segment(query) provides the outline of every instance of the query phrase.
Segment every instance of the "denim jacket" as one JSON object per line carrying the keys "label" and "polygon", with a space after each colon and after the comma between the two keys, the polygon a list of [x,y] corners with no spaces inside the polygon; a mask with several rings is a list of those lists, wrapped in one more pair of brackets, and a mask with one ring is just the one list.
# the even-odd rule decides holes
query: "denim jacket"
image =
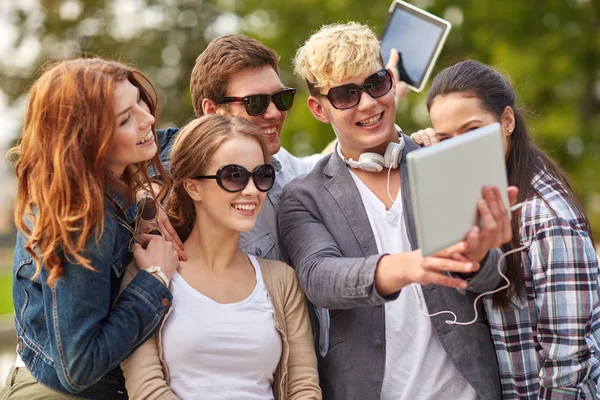
{"label": "denim jacket", "polygon": [[[148,273],[139,273],[120,295],[119,290],[125,269],[133,257],[128,247],[131,236],[129,230],[119,223],[118,218],[124,223],[131,223],[137,212],[137,205],[128,203],[118,195],[107,193],[105,205],[104,232],[98,239],[94,236],[87,242],[84,253],[95,270],[91,271],[67,259],[59,249],[59,254],[63,262],[64,272],[53,289],[47,285],[48,272],[44,268],[39,276],[34,278],[36,267],[32,258],[25,250],[25,237],[19,232],[15,249],[13,273],[13,296],[15,311],[15,322],[18,339],[17,352],[27,368],[39,382],[59,392],[94,399],[127,399],[123,377],[119,364],[151,335],[170,306],[172,297],[168,289]],[[124,212],[122,217],[118,217],[110,201],[111,197]]]}

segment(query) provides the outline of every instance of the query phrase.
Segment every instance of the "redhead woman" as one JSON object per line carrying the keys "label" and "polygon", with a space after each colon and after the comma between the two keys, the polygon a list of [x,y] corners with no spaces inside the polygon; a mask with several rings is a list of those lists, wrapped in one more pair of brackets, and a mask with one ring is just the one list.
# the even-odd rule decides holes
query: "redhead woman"
{"label": "redhead woman", "polygon": [[[14,158],[18,187],[15,221],[18,231],[14,259],[13,294],[18,341],[16,365],[10,372],[0,399],[57,399],[78,397],[96,399],[127,399],[127,394],[119,364],[150,336],[170,307],[172,297],[166,284],[178,266],[178,257],[174,245],[159,236],[140,234],[139,225],[135,223],[138,208],[133,199],[136,192],[149,187],[150,181],[147,171],[150,165],[159,178],[164,171],[158,159],[155,127],[156,100],[152,86],[142,74],[122,64],[98,59],[74,59],[56,64],[47,69],[31,87],[21,142],[10,152]],[[119,295],[124,272],[133,257],[141,271]],[[152,199],[145,197],[146,215],[151,208]]]}
{"label": "redhead woman", "polygon": [[507,79],[489,66],[473,61],[465,61],[445,69],[434,79],[427,103],[435,135],[434,140],[442,141],[494,122],[501,123],[505,150],[508,183],[519,188],[519,202],[524,205],[513,217],[513,241],[504,247],[505,252],[516,248],[523,251],[507,256],[506,273],[511,285],[505,290],[497,293],[484,302],[498,360],[504,399],[596,399],[600,370],[599,342],[600,338],[600,301],[598,295],[598,261],[594,248],[589,221],[565,174],[556,163],[533,142],[521,110],[517,107],[515,92]]}
{"label": "redhead woman", "polygon": [[188,261],[182,261],[170,284],[174,304],[157,333],[122,364],[129,396],[133,399],[278,399],[321,399],[316,361],[306,303],[293,270],[283,262],[259,259],[240,250],[238,244],[239,233],[252,230],[266,197],[275,180],[275,170],[269,163],[261,131],[242,118],[225,115],[211,115],[194,120],[180,131],[172,150],[170,169],[173,187],[166,207],[183,239]]}

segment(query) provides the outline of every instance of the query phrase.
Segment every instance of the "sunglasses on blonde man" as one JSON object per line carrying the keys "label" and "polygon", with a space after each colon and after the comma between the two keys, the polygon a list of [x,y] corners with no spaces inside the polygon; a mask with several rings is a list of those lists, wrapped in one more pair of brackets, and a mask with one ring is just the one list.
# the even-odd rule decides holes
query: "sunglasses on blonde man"
{"label": "sunglasses on blonde man", "polygon": [[367,77],[362,85],[351,84],[347,84],[330,88],[327,94],[317,93],[315,96],[327,98],[333,107],[340,110],[349,109],[359,104],[362,92],[365,91],[373,98],[378,98],[383,96],[389,92],[392,88],[392,78],[390,72],[386,69],[382,69]]}

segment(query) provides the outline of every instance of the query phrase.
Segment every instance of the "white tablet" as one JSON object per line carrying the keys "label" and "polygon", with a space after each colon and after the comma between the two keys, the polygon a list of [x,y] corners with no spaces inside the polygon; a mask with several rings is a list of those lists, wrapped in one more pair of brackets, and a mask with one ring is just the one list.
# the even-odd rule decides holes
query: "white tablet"
{"label": "white tablet", "polygon": [[499,188],[507,210],[510,209],[507,192],[507,181],[501,127],[499,123],[494,123],[426,148],[421,149],[408,153],[407,160],[415,222],[417,230],[418,242],[424,256],[430,255],[462,240],[468,232],[470,228],[478,223],[477,203],[481,196],[481,191],[484,186],[493,185]]}
{"label": "white tablet", "polygon": [[401,80],[406,82],[411,89],[418,92],[422,91],[430,75],[452,25],[447,21],[403,1],[397,0],[391,4],[388,17],[381,36],[381,50],[385,65],[387,65],[391,49],[397,49],[401,57],[401,61],[398,66]]}

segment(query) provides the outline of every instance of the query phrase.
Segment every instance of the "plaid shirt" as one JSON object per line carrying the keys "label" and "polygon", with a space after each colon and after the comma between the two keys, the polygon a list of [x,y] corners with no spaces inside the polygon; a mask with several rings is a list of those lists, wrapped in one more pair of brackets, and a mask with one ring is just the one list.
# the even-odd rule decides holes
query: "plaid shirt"
{"label": "plaid shirt", "polygon": [[522,208],[520,232],[521,244],[526,246],[522,253],[522,263],[524,274],[524,290],[518,298],[512,298],[509,308],[500,310],[492,308],[491,298],[486,298],[484,302],[492,336],[497,354],[504,399],[596,399],[597,386],[600,375],[600,304],[598,290],[598,259],[591,241],[585,229],[585,221],[568,199],[562,186],[546,172],[537,173],[533,183],[534,189]]}

